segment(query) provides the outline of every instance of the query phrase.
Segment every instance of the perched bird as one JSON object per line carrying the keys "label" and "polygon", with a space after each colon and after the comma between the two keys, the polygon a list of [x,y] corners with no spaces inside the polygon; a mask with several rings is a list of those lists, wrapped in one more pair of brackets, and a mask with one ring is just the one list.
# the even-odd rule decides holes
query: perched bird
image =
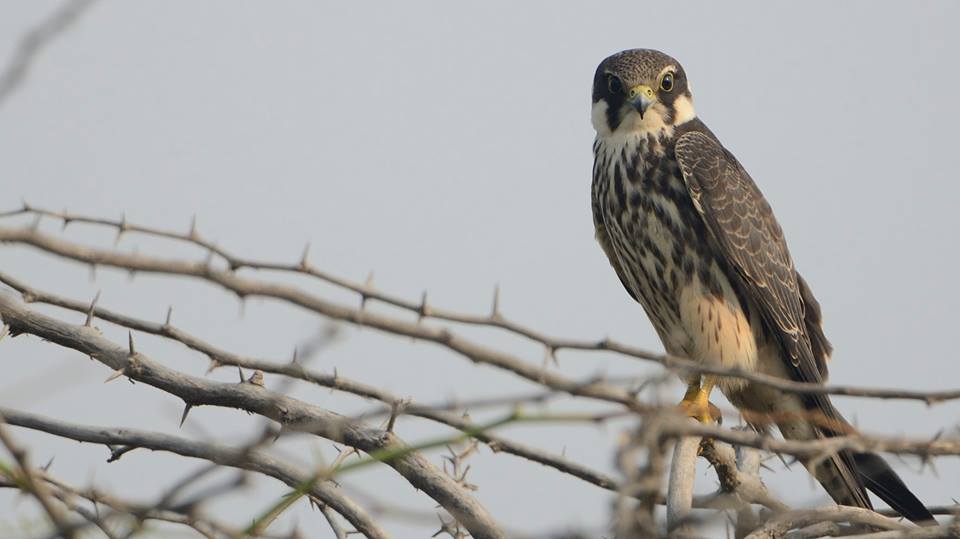
{"label": "perched bird", "polygon": [[[642,305],[668,353],[713,366],[732,367],[801,382],[824,383],[831,347],[822,330],[820,307],[807,284],[795,269],[781,230],[768,203],[743,167],[696,115],[686,72],[676,60],[656,50],[636,49],[614,54],[599,64],[592,84],[592,122],[595,129],[592,207],[597,239],[628,293]],[[810,440],[847,434],[853,430],[824,394],[791,394],[738,378],[692,375],[680,406],[691,416],[705,422],[719,418],[719,410],[708,401],[714,385],[740,410],[746,421],[759,430],[775,423],[786,439]],[[902,515],[920,524],[934,521],[931,514],[882,458],[875,454],[844,451],[807,466],[837,504],[873,508],[865,489],[872,491]]]}

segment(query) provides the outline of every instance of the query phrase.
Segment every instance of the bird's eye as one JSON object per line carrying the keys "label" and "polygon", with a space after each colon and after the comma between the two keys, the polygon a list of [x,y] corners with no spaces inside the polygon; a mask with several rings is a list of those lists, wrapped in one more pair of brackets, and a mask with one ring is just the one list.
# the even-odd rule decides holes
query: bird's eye
{"label": "bird's eye", "polygon": [[608,89],[611,94],[618,94],[623,92],[623,86],[621,80],[617,76],[613,75],[608,75],[607,80]]}
{"label": "bird's eye", "polygon": [[666,92],[671,92],[674,87],[674,74],[671,72],[666,72],[662,77],[660,83],[660,89]]}

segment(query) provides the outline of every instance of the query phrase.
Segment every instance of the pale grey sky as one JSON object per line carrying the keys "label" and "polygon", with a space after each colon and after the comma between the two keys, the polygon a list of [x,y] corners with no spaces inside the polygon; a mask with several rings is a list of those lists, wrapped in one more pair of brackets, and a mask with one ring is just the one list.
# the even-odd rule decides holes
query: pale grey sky
{"label": "pale grey sky", "polygon": [[[589,198],[591,161],[590,88],[595,65],[611,52],[634,47],[658,48],[681,60],[692,82],[697,112],[750,172],[775,208],[797,263],[823,305],[827,334],[836,346],[830,379],[839,383],[924,389],[956,387],[960,373],[952,346],[960,296],[956,284],[959,185],[955,174],[960,3],[952,2],[491,2],[469,3],[103,1],[39,58],[24,87],[0,109],[0,210],[15,207],[23,196],[34,204],[185,230],[196,213],[201,230],[225,246],[256,258],[294,261],[308,240],[317,266],[360,281],[373,269],[378,287],[414,299],[426,288],[436,305],[483,313],[498,282],[506,314],[553,334],[587,338],[610,336],[656,351],[661,348],[640,307],[629,300],[592,237]],[[177,323],[229,349],[281,359],[322,321],[271,302],[250,302],[241,318],[235,298],[199,283],[101,270],[92,283],[85,268],[21,248],[0,245],[0,267],[36,286],[82,299],[102,289],[101,305],[159,321],[172,302]],[[81,422],[177,432],[179,401],[155,390],[123,383],[100,384],[108,372],[78,355],[25,337],[0,344],[0,404]],[[423,400],[503,394],[531,386],[425,344],[347,328],[344,341],[317,359],[317,365]],[[609,513],[608,493],[543,467],[484,451],[472,463],[478,498],[510,529],[526,531],[602,525]],[[17,431],[41,463],[56,454],[55,474],[146,497],[198,464],[136,451],[108,466],[105,450]],[[954,424],[960,407],[837,399],[837,406],[866,430],[929,436]],[[610,471],[618,424],[610,427],[524,426],[504,433]],[[932,505],[956,497],[960,468],[955,460],[938,463],[939,476],[916,473],[916,462],[893,462],[919,496]],[[0,4],[0,57],[8,57],[19,35],[58,3],[22,0]],[[409,507],[432,508],[431,503],[388,470],[370,470],[345,481]],[[245,414],[211,408],[194,410],[183,431],[238,436],[259,423]],[[611,356],[561,354],[559,367],[566,375],[635,374],[650,366]],[[796,466],[767,476],[777,492],[795,504],[826,504],[827,496]],[[243,523],[285,490],[265,479],[261,488],[219,503],[221,512]],[[144,337],[142,348],[186,372],[201,374],[207,363],[175,346]],[[345,414],[369,408],[355,399],[299,386],[297,395]],[[543,351],[497,334],[466,330],[539,362]],[[0,536],[15,537],[6,527],[26,503],[0,493]],[[300,509],[290,514],[316,537],[330,536],[319,514]],[[411,442],[438,432],[430,424],[408,419],[399,432]],[[113,236],[77,226],[68,237],[109,247]],[[435,529],[388,520],[396,537],[425,537]],[[300,442],[286,447],[305,462],[324,444]],[[129,236],[119,247],[176,251]],[[120,341],[124,333],[103,323],[105,332]],[[683,389],[675,383],[668,397],[679,400]]]}

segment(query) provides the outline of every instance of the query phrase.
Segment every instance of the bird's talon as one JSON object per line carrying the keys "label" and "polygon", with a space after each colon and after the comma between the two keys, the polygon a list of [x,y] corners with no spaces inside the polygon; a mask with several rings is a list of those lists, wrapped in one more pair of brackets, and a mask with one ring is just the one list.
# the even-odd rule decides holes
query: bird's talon
{"label": "bird's talon", "polygon": [[681,412],[685,415],[694,419],[703,424],[710,424],[715,423],[719,425],[722,424],[722,414],[719,408],[712,403],[702,398],[697,398],[689,399],[685,398],[679,405]]}

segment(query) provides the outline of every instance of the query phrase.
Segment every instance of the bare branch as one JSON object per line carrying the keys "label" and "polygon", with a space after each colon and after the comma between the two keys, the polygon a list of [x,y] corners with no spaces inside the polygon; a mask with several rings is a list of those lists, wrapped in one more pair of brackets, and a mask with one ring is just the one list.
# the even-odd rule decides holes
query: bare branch
{"label": "bare branch", "polygon": [[71,0],[62,4],[59,8],[21,38],[12,57],[0,75],[0,107],[20,87],[25,80],[37,56],[42,50],[73,25],[76,20],[93,4],[95,0]]}
{"label": "bare branch", "polygon": [[38,502],[53,524],[64,538],[73,539],[77,537],[74,529],[68,525],[65,514],[53,501],[48,486],[42,481],[38,480],[30,464],[27,451],[18,445],[6,430],[5,424],[10,422],[4,413],[0,410],[0,441],[7,449],[19,466],[24,490],[32,495]]}
{"label": "bare branch", "polygon": [[139,352],[131,357],[129,350],[110,341],[88,327],[70,325],[30,310],[7,294],[0,293],[0,315],[15,334],[30,333],[91,356],[115,370],[125,369],[127,377],[158,388],[179,397],[185,402],[196,405],[211,405],[238,408],[264,416],[280,423],[284,429],[307,432],[372,453],[396,451],[398,456],[386,462],[416,487],[438,502],[468,528],[476,538],[503,537],[502,533],[484,508],[459,486],[417,453],[404,451],[405,445],[394,434],[371,428],[341,416],[253,384],[224,384],[186,375],[168,368]]}
{"label": "bare branch", "polygon": [[670,468],[667,495],[667,530],[672,531],[685,531],[680,528],[681,523],[685,521],[692,507],[696,468],[696,463],[701,439],[697,437],[685,437],[679,439],[675,444]]}
{"label": "bare branch", "polygon": [[[454,428],[463,432],[476,430],[477,425],[460,414],[446,412],[433,406],[419,404],[401,398],[377,387],[337,375],[323,373],[306,368],[298,360],[281,363],[241,356],[214,346],[170,324],[168,319],[162,325],[131,317],[100,307],[96,307],[93,311],[96,317],[130,329],[165,337],[178,342],[209,357],[214,366],[235,366],[281,375],[383,402],[392,413],[396,403],[404,402],[399,412],[431,420]],[[619,488],[616,479],[563,457],[516,442],[491,432],[481,432],[475,436],[496,451],[510,454],[548,466],[603,488],[615,491]],[[41,302],[81,312],[88,307],[79,302],[60,297],[31,287],[0,272],[0,281],[29,297],[35,302]],[[515,398],[500,398],[498,403],[513,405],[522,400]],[[181,419],[182,424],[193,405],[186,404]],[[464,403],[464,407],[480,406],[485,402],[475,403]],[[552,393],[541,393],[533,399],[543,399]],[[583,385],[594,383],[590,381]]]}
{"label": "bare branch", "polygon": [[[1,412],[9,424],[31,429],[74,440],[109,445],[118,445],[170,452],[184,456],[202,459],[222,465],[254,471],[277,479],[291,486],[300,486],[308,477],[294,466],[281,461],[259,450],[237,449],[226,446],[133,429],[108,429],[76,425],[23,412],[2,408]],[[342,515],[368,537],[384,538],[388,536],[363,510],[328,482],[314,482],[310,488],[310,495],[319,499]]]}
{"label": "bare branch", "polygon": [[777,515],[770,519],[765,525],[748,535],[746,539],[781,539],[789,530],[805,527],[815,523],[828,522],[847,523],[867,526],[883,530],[894,530],[901,532],[911,530],[910,527],[868,509],[844,506],[833,506],[820,509],[788,511]]}
{"label": "bare branch", "polygon": [[[608,339],[589,341],[553,338],[507,320],[499,313],[481,316],[451,312],[431,306],[425,314],[422,302],[404,300],[378,292],[369,280],[363,284],[356,284],[311,268],[305,269],[299,264],[282,264],[250,261],[236,257],[195,234],[188,236],[173,232],[126,224],[126,230],[187,242],[203,247],[227,261],[230,271],[216,271],[207,263],[198,263],[106,251],[85,247],[50,236],[30,228],[13,229],[0,227],[0,240],[28,244],[47,252],[93,265],[105,265],[123,269],[195,277],[217,284],[243,297],[254,295],[286,300],[331,318],[374,327],[386,332],[431,341],[445,346],[473,360],[511,371],[535,382],[543,381],[555,390],[569,392],[562,377],[528,365],[516,359],[458,337],[449,331],[420,326],[369,313],[363,307],[369,298],[410,311],[420,317],[499,328],[543,344],[547,351],[547,357],[559,350],[609,351],[633,358],[655,362],[666,368],[682,372],[720,375],[743,379],[791,393],[806,393],[891,399],[917,400],[930,404],[960,399],[960,390],[920,391],[801,383],[755,372],[705,365],[689,359],[646,351]],[[248,280],[235,275],[232,271],[243,268],[282,271],[308,274],[361,295],[361,308],[355,310],[329,302],[291,287]],[[119,228],[122,222],[27,207],[8,214],[28,213]],[[587,392],[573,394],[628,404],[621,395],[609,388],[596,387]],[[499,310],[499,292],[494,301]],[[304,296],[302,301],[296,301],[297,294]]]}

